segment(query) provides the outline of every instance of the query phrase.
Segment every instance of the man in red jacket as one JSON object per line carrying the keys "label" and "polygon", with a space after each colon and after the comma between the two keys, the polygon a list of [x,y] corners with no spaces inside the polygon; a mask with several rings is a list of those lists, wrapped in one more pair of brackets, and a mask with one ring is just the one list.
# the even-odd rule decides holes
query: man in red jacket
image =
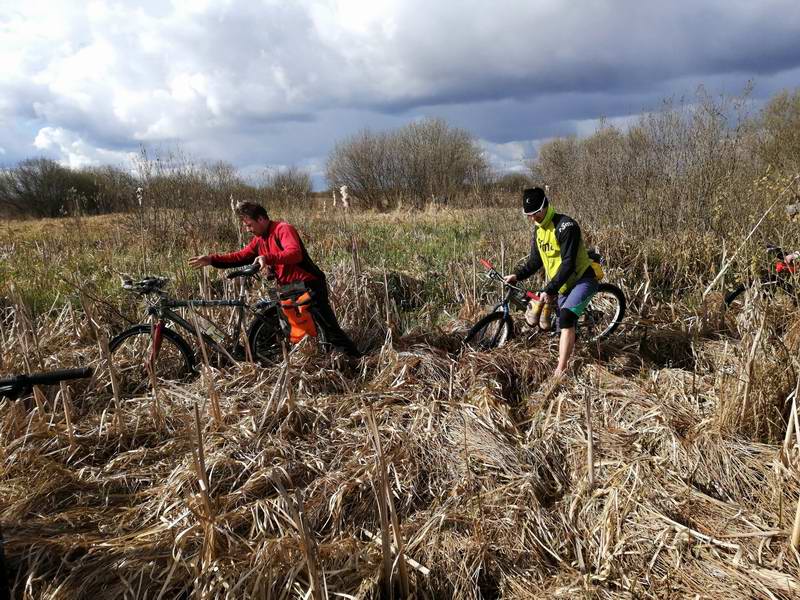
{"label": "man in red jacket", "polygon": [[362,356],[352,341],[342,330],[330,305],[325,274],[314,264],[300,239],[296,229],[286,222],[270,220],[266,211],[261,205],[245,201],[237,206],[237,212],[248,231],[254,236],[244,249],[236,252],[198,256],[189,259],[190,267],[201,268],[209,265],[218,268],[230,268],[258,262],[264,271],[270,269],[274,271],[279,288],[303,286],[308,289],[312,297],[311,311],[317,325],[324,331],[327,342],[332,346],[350,356],[357,357]]}

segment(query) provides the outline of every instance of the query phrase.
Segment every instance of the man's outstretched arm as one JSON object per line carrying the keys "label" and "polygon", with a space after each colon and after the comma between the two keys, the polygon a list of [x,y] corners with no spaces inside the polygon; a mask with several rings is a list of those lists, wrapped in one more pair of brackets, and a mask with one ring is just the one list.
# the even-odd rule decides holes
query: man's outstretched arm
{"label": "man's outstretched arm", "polygon": [[257,246],[257,238],[254,237],[246,247],[241,250],[235,252],[220,254],[212,254],[193,257],[189,259],[189,265],[195,268],[201,268],[209,265],[218,268],[227,268],[243,266],[252,263],[258,255]]}

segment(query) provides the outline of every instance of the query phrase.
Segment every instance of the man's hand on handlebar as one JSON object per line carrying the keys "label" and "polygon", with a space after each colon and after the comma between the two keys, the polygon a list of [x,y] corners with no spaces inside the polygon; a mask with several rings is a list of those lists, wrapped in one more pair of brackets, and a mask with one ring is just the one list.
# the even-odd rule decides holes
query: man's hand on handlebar
{"label": "man's hand on handlebar", "polygon": [[275,279],[275,272],[273,266],[267,263],[267,260],[265,256],[258,256],[255,260],[253,264],[257,264],[263,276],[269,279]]}
{"label": "man's hand on handlebar", "polygon": [[503,279],[505,283],[510,284],[515,284],[518,280],[517,275],[515,274],[508,274],[510,275],[506,275]]}
{"label": "man's hand on handlebar", "polygon": [[211,259],[209,255],[199,256],[191,257],[188,261],[190,266],[197,269],[202,268],[211,264]]}

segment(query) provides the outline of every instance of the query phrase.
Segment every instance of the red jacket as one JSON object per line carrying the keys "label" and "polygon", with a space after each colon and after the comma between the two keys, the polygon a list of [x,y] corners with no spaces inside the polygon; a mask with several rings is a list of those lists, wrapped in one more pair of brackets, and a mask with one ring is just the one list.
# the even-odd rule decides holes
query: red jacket
{"label": "red jacket", "polygon": [[252,263],[259,256],[264,256],[268,265],[273,265],[278,285],[283,285],[299,281],[309,282],[313,281],[324,280],[325,275],[313,262],[309,256],[295,228],[291,225],[282,221],[270,221],[266,234],[262,236],[254,236],[245,248],[236,252],[210,255],[212,266],[220,268],[237,267]]}

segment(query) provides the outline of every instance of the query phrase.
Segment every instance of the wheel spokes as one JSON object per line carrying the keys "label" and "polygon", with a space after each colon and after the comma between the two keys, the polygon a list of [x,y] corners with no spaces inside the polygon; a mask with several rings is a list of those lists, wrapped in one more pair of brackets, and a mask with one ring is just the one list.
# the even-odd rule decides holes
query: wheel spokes
{"label": "wheel spokes", "polygon": [[168,338],[162,338],[155,361],[151,363],[152,351],[152,339],[150,335],[142,333],[125,339],[115,350],[112,359],[123,390],[128,394],[139,394],[149,387],[151,379],[149,366],[152,365],[152,372],[157,382],[178,381],[183,380],[190,374],[187,369],[186,360],[178,346]]}

